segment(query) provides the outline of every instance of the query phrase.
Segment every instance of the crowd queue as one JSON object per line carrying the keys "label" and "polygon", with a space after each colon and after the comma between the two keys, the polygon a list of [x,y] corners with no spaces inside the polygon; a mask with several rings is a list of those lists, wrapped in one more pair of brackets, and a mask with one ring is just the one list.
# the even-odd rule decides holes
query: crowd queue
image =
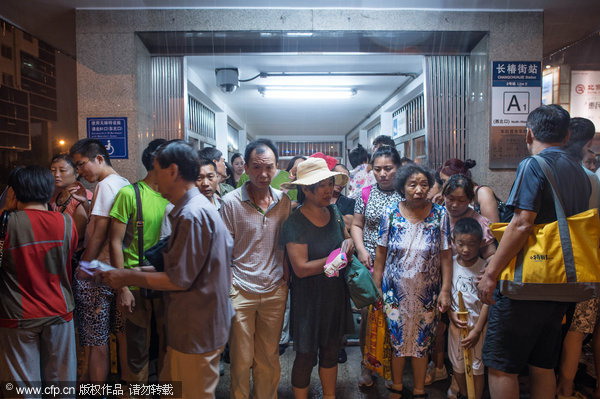
{"label": "crowd queue", "polygon": [[[532,225],[557,220],[550,184],[530,156],[520,163],[509,197],[503,203],[490,186],[473,181],[470,170],[476,162],[450,159],[435,172],[399,155],[390,136],[378,136],[370,151],[360,146],[348,153],[352,170],[321,153],[292,158],[286,170],[278,170],[278,150],[270,140],[251,141],[243,154],[233,154],[230,167],[216,148],[195,149],[183,140],[153,140],[140,157],[148,174],[133,184],[116,172],[103,144],[93,139],[80,139],[67,154],[55,155],[49,167],[31,166],[15,168],[8,178],[1,229],[3,244],[0,271],[0,381],[13,381],[22,385],[63,381],[105,382],[109,373],[109,336],[117,336],[120,377],[129,384],[148,382],[151,353],[156,352],[161,381],[181,381],[183,398],[214,398],[224,350],[231,365],[231,399],[276,399],[281,376],[279,354],[291,340],[296,353],[289,378],[296,399],[308,398],[312,370],[317,365],[324,398],[335,398],[338,364],[346,335],[355,333],[352,304],[342,269],[331,277],[323,272],[336,248],[355,257],[369,270],[380,293],[390,347],[391,379],[386,383],[390,398],[425,398],[428,383],[452,377],[448,398],[467,397],[463,348],[471,348],[476,399],[488,389],[492,398],[519,398],[518,374],[528,371],[531,398],[577,398],[574,382],[584,338],[592,333],[596,370],[600,370],[600,341],[597,298],[578,303],[559,302],[550,296],[540,301],[516,300],[503,295],[497,289],[498,276],[525,243]],[[596,129],[590,120],[570,117],[562,107],[551,105],[538,108],[528,116],[526,142],[530,153],[544,158],[554,173],[567,217],[600,205],[600,180],[582,166]],[[375,375],[364,363],[356,382],[365,389],[374,384]],[[500,243],[492,235],[490,223],[510,222]],[[363,349],[370,308],[363,308],[359,335]],[[411,362],[413,386],[402,384],[406,362]],[[113,267],[90,272],[89,262],[95,259]],[[469,318],[459,317],[459,293]],[[96,184],[93,193],[86,189],[80,179]],[[152,336],[158,336],[158,351],[151,350]],[[450,374],[444,364],[447,356],[453,366]]]}

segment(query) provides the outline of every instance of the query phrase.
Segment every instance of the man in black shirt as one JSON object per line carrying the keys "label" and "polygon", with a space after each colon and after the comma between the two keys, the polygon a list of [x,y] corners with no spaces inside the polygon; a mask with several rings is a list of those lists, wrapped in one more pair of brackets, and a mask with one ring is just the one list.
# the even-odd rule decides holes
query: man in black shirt
{"label": "man in black shirt", "polygon": [[[507,204],[514,209],[514,216],[507,228],[496,253],[490,262],[478,286],[480,298],[484,303],[492,305],[489,313],[488,328],[483,351],[484,364],[489,368],[489,383],[492,398],[519,398],[518,374],[528,365],[531,384],[531,398],[554,398],[556,393],[554,369],[559,360],[561,337],[561,322],[569,303],[556,302],[550,297],[545,301],[514,300],[500,294],[496,287],[498,276],[523,247],[534,224],[554,222],[556,218],[551,188],[535,159],[529,157],[520,162]],[[591,185],[579,162],[561,148],[568,139],[569,113],[559,106],[546,104],[532,111],[528,117],[526,140],[530,154],[541,156],[548,163],[556,178],[558,194],[562,199],[566,215],[570,216],[588,209]]]}

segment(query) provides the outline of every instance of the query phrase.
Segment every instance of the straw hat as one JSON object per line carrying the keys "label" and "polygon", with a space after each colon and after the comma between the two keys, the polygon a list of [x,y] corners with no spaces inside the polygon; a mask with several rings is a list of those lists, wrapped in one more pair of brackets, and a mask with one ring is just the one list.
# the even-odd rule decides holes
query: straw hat
{"label": "straw hat", "polygon": [[330,171],[325,160],[320,158],[311,158],[309,157],[297,166],[297,180],[292,182],[282,183],[281,187],[285,189],[292,189],[297,187],[295,186],[306,186],[315,184],[323,180],[333,177],[335,177],[335,184],[342,186],[346,185],[348,181],[348,176],[342,173],[334,172]]}

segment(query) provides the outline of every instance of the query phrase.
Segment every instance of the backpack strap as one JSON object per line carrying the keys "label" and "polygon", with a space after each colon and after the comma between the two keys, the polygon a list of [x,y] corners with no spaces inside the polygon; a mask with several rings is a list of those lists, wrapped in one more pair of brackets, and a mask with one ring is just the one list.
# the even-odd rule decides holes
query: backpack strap
{"label": "backpack strap", "polygon": [[0,216],[0,267],[2,267],[2,263],[5,243],[7,232],[9,216],[10,216],[10,211],[6,210],[5,209]]}
{"label": "backpack strap", "polygon": [[370,185],[362,188],[361,193],[361,197],[364,205],[365,211],[366,213],[366,208],[370,195],[373,186],[371,185]]}
{"label": "backpack strap", "polygon": [[132,184],[135,193],[136,199],[136,225],[138,237],[138,263],[141,267],[144,257],[144,248],[143,244],[144,242],[143,238],[144,223],[143,219],[142,206],[141,195],[138,183],[137,182]]}

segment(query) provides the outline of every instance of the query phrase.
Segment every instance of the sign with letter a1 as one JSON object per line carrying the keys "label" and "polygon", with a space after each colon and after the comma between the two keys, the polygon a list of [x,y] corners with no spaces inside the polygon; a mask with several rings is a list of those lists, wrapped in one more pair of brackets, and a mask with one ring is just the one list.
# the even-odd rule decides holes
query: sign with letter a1
{"label": "sign with letter a1", "polygon": [[525,127],[528,114],[534,109],[541,105],[541,94],[542,80],[541,61],[493,61],[492,66],[491,125],[490,146],[490,168],[515,168],[523,157],[528,155],[525,140]]}
{"label": "sign with letter a1", "polygon": [[127,124],[127,117],[94,117],[92,118],[87,118],[87,137],[100,140],[105,146],[109,156],[112,159],[128,159]]}

